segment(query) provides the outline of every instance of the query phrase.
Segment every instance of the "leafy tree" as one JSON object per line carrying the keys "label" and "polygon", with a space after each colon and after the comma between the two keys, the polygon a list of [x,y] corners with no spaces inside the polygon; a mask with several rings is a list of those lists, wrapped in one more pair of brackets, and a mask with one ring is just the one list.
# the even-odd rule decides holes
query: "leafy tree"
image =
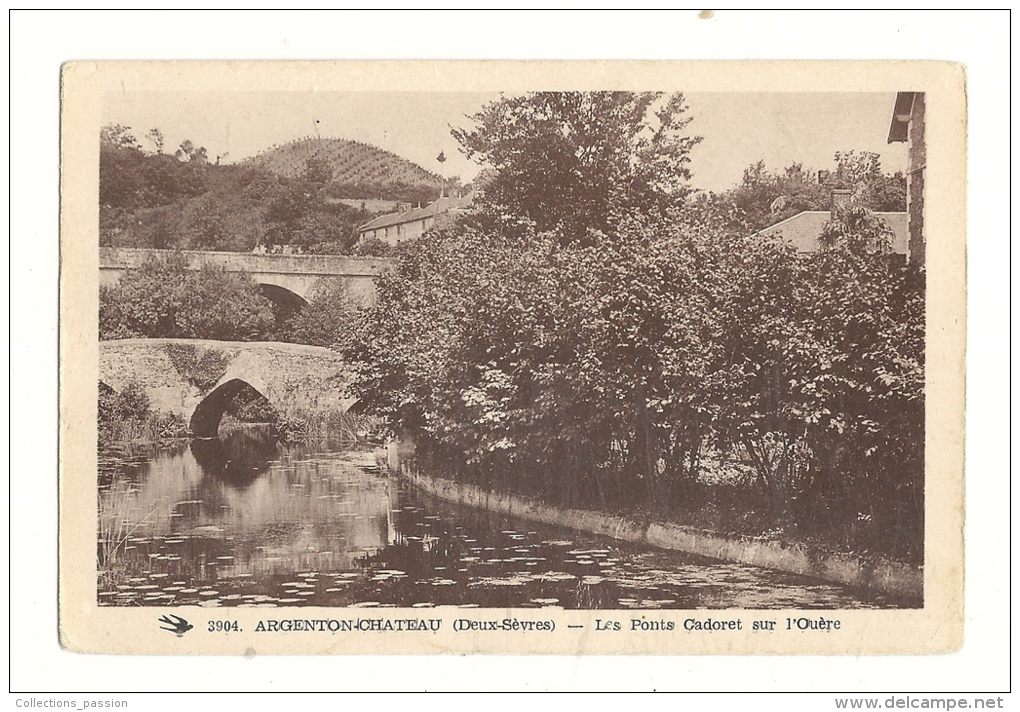
{"label": "leafy tree", "polygon": [[830,219],[824,224],[822,232],[818,239],[819,244],[826,250],[845,249],[857,254],[883,254],[891,251],[894,235],[893,231],[886,221],[864,205],[862,200],[855,194],[843,201],[837,202],[832,209]]}
{"label": "leafy tree", "polygon": [[483,166],[478,172],[471,184],[469,184],[472,189],[480,191],[485,191],[495,178],[497,174],[494,168]]}
{"label": "leafy tree", "polygon": [[343,333],[352,329],[356,306],[349,296],[343,282],[339,280],[331,280],[319,284],[309,303],[290,323],[287,341],[323,346],[330,346],[336,343]]}
{"label": "leafy tree", "polygon": [[175,153],[175,157],[180,161],[189,163],[193,162],[197,164],[208,164],[208,153],[205,147],[196,146],[191,140],[185,139]]}
{"label": "leafy tree", "polygon": [[853,191],[855,199],[859,205],[873,211],[905,212],[906,208],[906,179],[901,173],[890,175],[882,174],[880,157],[877,153],[849,151],[835,153],[836,171],[834,182],[835,186]]}
{"label": "leafy tree", "polygon": [[142,204],[142,195],[144,191],[144,183],[140,174],[139,168],[144,158],[137,141],[127,128],[120,125],[106,125],[100,131],[100,175],[99,194],[101,206],[117,208],[132,208]]}
{"label": "leafy tree", "polygon": [[565,242],[587,240],[589,232],[611,233],[620,216],[632,211],[665,213],[680,206],[689,193],[689,152],[701,139],[685,135],[689,120],[682,94],[611,92],[539,92],[517,97],[505,97],[489,104],[473,117],[475,128],[452,131],[465,155],[497,171],[486,187],[485,201],[491,214],[529,221],[540,231],[556,230]]}
{"label": "leafy tree", "polygon": [[333,169],[329,162],[325,157],[313,156],[306,159],[306,169],[303,176],[304,181],[321,184],[329,183],[333,179],[334,173]]}
{"label": "leafy tree", "polygon": [[100,140],[101,148],[114,149],[112,148],[135,149],[140,150],[140,146],[137,140],[130,132],[130,128],[119,124],[107,124],[102,127],[100,131]]}
{"label": "leafy tree", "polygon": [[812,452],[813,476],[804,486],[806,502],[817,506],[821,500],[852,522],[869,522],[880,531],[899,534],[899,541],[888,542],[899,550],[918,550],[923,539],[924,345],[924,276],[914,268],[896,267],[884,260],[847,251],[833,251],[812,256],[805,275],[806,328],[816,334],[828,352],[818,368],[796,384],[804,406],[807,442]]}
{"label": "leafy tree", "polygon": [[313,197],[312,193],[303,185],[299,183],[294,183],[280,188],[270,200],[266,213],[266,222],[274,225],[279,234],[275,241],[282,243],[290,243],[288,233],[295,231],[301,219],[310,208]]}
{"label": "leafy tree", "polygon": [[872,188],[871,206],[873,210],[881,212],[905,212],[907,208],[907,196],[906,192],[907,182],[905,177],[900,171],[890,175],[884,174],[876,179]]}
{"label": "leafy tree", "polygon": [[157,128],[152,128],[145,136],[152,142],[157,154],[162,154],[165,144],[165,138],[161,130]]}
{"label": "leafy tree", "polygon": [[847,188],[850,194],[833,203],[830,220],[826,222],[818,239],[820,246],[827,250],[845,249],[857,254],[883,254],[891,251],[894,234],[887,222],[875,213],[875,206],[880,205],[884,199],[882,191],[888,188],[889,183],[881,173],[879,155],[867,152],[859,153],[852,152],[835,154],[838,184]]}

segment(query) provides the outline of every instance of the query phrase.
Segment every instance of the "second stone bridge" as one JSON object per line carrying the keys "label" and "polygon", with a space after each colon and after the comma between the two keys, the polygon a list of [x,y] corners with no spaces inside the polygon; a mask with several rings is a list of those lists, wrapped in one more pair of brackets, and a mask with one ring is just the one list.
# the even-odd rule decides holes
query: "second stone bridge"
{"label": "second stone bridge", "polygon": [[[291,255],[193,251],[182,251],[191,269],[199,270],[205,264],[221,267],[227,271],[250,274],[260,286],[265,296],[285,309],[292,310],[303,306],[310,301],[321,284],[334,280],[342,281],[352,301],[364,305],[374,302],[376,292],[375,278],[392,268],[392,261],[386,258],[356,257],[333,255]],[[164,250],[129,248],[101,247],[99,253],[100,285],[114,285],[126,270],[140,268],[148,259],[168,253]]]}

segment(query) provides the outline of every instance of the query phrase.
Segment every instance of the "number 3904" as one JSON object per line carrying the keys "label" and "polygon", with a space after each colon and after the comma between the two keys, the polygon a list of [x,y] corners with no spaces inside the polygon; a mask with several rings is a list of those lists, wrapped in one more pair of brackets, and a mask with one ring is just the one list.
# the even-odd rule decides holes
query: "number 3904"
{"label": "number 3904", "polygon": [[208,632],[220,632],[241,631],[237,621],[223,621],[218,620],[216,621],[208,621]]}

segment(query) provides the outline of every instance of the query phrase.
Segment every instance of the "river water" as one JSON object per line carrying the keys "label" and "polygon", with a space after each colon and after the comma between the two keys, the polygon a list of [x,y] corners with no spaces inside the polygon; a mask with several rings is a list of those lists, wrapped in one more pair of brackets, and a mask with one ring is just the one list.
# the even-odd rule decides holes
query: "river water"
{"label": "river water", "polygon": [[830,609],[890,606],[894,604],[819,581],[760,568],[655,549],[456,506],[430,498],[379,468],[372,452],[329,448],[326,444],[281,446],[266,433],[245,428],[213,440],[199,440],[146,454],[100,459],[98,604],[113,606],[383,606],[542,607],[622,609],[769,608]]}

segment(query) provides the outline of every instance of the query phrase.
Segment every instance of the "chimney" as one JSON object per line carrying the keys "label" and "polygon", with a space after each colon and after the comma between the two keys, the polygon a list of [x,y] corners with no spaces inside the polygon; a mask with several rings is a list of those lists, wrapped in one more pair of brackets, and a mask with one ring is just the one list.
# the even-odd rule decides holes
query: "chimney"
{"label": "chimney", "polygon": [[849,200],[853,192],[849,189],[832,189],[832,202],[834,207],[845,205]]}

